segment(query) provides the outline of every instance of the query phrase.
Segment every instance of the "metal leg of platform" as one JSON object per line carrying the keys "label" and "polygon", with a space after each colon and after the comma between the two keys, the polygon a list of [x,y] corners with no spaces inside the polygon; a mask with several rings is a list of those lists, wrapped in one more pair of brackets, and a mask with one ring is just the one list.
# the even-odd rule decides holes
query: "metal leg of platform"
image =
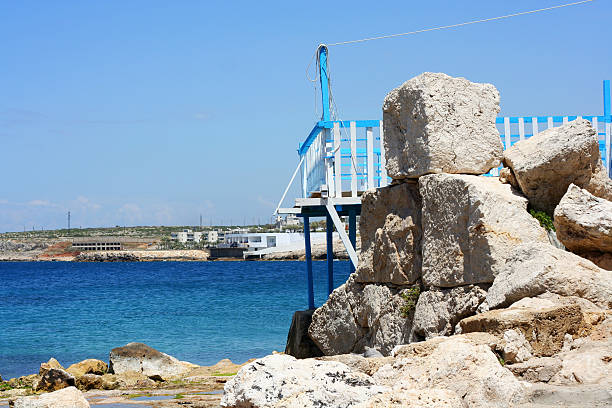
{"label": "metal leg of platform", "polygon": [[334,225],[331,217],[328,213],[326,219],[326,230],[327,252],[327,258],[328,280],[328,293],[331,294],[334,288],[333,279],[333,261],[334,257],[333,244],[333,233]]}
{"label": "metal leg of platform", "polygon": [[[351,243],[353,248],[356,249],[356,214],[355,210],[350,210],[349,213],[349,239]],[[355,270],[355,266],[351,262],[350,264],[350,271],[352,274]]]}
{"label": "metal leg of platform", "polygon": [[315,309],[314,302],[313,273],[312,268],[311,242],[310,235],[309,217],[305,216],[303,219],[304,232],[305,246],[305,254],[307,270],[308,290],[308,299],[309,309]]}

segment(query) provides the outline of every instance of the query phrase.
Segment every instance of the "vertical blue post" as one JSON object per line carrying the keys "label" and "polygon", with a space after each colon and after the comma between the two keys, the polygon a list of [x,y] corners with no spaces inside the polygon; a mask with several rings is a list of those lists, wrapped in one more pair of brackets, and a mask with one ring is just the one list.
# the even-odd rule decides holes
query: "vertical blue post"
{"label": "vertical blue post", "polygon": [[334,288],[333,279],[333,260],[334,256],[333,245],[333,233],[334,225],[331,216],[327,213],[326,220],[326,229],[327,251],[327,258],[328,280],[328,294],[331,294]]}
{"label": "vertical blue post", "polygon": [[609,133],[612,132],[612,124],[611,99],[610,80],[603,80],[604,117],[606,137],[605,145],[606,163],[608,174],[612,178],[612,151],[610,151],[612,146]]}
{"label": "vertical blue post", "polygon": [[330,104],[329,81],[327,59],[328,48],[325,45],[321,44],[318,49],[318,55],[320,74],[320,81],[322,97],[322,121],[330,121]]}
{"label": "vertical blue post", "polygon": [[314,309],[314,298],[313,277],[312,266],[311,245],[310,234],[309,217],[304,215],[303,224],[304,228],[305,250],[305,254],[307,270],[308,290],[308,299],[309,309]]}
{"label": "vertical blue post", "polygon": [[[349,239],[354,249],[356,248],[356,212],[354,208],[350,208],[349,211]],[[355,270],[354,266],[352,262],[350,262],[350,271],[351,273],[355,271]]]}

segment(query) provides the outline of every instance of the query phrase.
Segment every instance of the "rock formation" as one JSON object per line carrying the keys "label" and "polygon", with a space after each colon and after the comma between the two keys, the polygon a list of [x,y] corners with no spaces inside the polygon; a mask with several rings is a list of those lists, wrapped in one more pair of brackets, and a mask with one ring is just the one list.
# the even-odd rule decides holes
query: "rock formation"
{"label": "rock formation", "polygon": [[605,261],[612,258],[612,202],[595,196],[584,189],[582,189],[572,183],[556,208],[554,214],[554,222],[557,237],[567,249],[588,259],[605,269],[612,270],[612,263]]}
{"label": "rock formation", "polygon": [[142,343],[130,343],[125,346],[112,349],[109,356],[110,363],[109,368],[109,373],[120,374],[128,372],[136,372],[149,377],[160,378],[166,380],[184,374],[193,368],[197,366],[187,362],[183,362]]}
{"label": "rock formation", "polygon": [[411,331],[411,319],[402,314],[402,307],[405,302],[401,295],[408,289],[399,289],[392,286],[373,284],[364,284],[356,282],[355,275],[352,275],[347,282],[333,291],[328,300],[323,306],[315,311],[309,330],[310,336],[324,354],[331,355],[355,352],[360,353],[364,352],[366,346],[377,349],[386,356],[397,345],[408,341]]}
{"label": "rock formation", "polygon": [[497,308],[507,306],[526,297],[533,297],[548,292],[554,293],[562,296],[577,296],[588,300],[603,308],[612,308],[612,271],[603,270],[591,262],[574,254],[558,249],[549,244],[535,243],[526,243],[515,248],[507,260],[503,269],[496,278],[488,292],[486,301],[489,308]]}
{"label": "rock formation", "polygon": [[612,182],[607,175],[601,161],[597,135],[590,122],[583,119],[578,119],[565,125],[545,130],[532,137],[518,142],[504,152],[504,163],[511,169],[521,190],[534,208],[552,214],[556,206],[572,183],[589,191],[593,194],[612,201]]}
{"label": "rock formation", "polygon": [[545,230],[527,212],[527,200],[512,190],[509,185],[501,184],[497,179],[467,175],[436,174],[420,177],[419,187],[423,201],[422,221],[423,225],[423,281],[426,286],[445,287],[453,287],[468,284],[491,283],[504,266],[506,259],[514,246],[527,242],[548,242]]}
{"label": "rock formation", "polygon": [[386,154],[386,164],[388,175],[394,179],[415,178],[431,173],[450,173],[483,174],[500,164],[503,148],[495,123],[496,116],[499,111],[499,93],[493,85],[473,83],[463,78],[453,78],[443,73],[424,73],[408,81],[388,94],[383,102],[384,143]]}
{"label": "rock formation", "polygon": [[22,397],[15,400],[12,406],[14,408],[85,408],[89,408],[90,405],[80,391],[72,386],[57,391],[37,396]]}

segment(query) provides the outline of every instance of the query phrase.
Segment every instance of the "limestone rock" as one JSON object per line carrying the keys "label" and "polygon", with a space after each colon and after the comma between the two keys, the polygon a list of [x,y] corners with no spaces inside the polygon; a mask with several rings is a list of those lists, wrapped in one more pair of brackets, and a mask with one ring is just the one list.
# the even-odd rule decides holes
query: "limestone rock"
{"label": "limestone rock", "polygon": [[103,384],[105,384],[104,389],[129,388],[127,389],[136,388],[150,388],[156,385],[155,381],[142,373],[134,371],[127,371],[120,374],[106,374],[101,377]]}
{"label": "limestone rock", "polygon": [[185,374],[192,368],[197,367],[196,365],[186,362],[180,361],[174,357],[161,352],[143,343],[130,343],[125,346],[112,349],[109,358],[110,363],[108,373],[121,374],[130,371],[138,372],[149,377],[154,377],[158,376],[165,380]]}
{"label": "limestone rock", "polygon": [[[606,317],[602,310],[597,312],[587,309],[579,302],[553,302],[552,306],[549,306],[549,301],[536,302],[533,298],[529,304],[516,304],[506,309],[493,310],[475,315],[461,320],[459,324],[463,333],[482,332],[490,333],[501,338],[510,329],[520,335],[504,339],[501,344],[504,352],[512,353],[514,348],[518,357],[520,347],[525,348],[523,338],[529,342],[531,349],[523,352],[526,357],[528,351],[535,356],[553,356],[562,350],[566,333],[582,337],[587,336],[595,326]],[[509,340],[518,346],[511,346],[506,351],[505,346]],[[512,356],[509,362],[519,362],[522,360]]]}
{"label": "limestone rock", "polygon": [[342,354],[338,355],[318,357],[317,360],[326,361],[335,361],[346,365],[353,370],[361,372],[371,376],[379,369],[386,364],[393,364],[394,358],[389,356],[385,357],[366,357],[359,354]]}
{"label": "limestone rock", "polygon": [[11,378],[8,382],[9,386],[13,388],[23,388],[30,387],[34,388],[34,385],[39,381],[41,376],[34,374],[31,375],[23,376],[16,378]]}
{"label": "limestone rock", "polygon": [[508,258],[503,269],[496,278],[488,292],[486,302],[491,309],[506,306],[525,297],[533,297],[546,292],[550,292],[565,296],[577,296],[588,300],[603,308],[612,308],[612,272],[601,269],[591,262],[576,255],[556,248],[548,244],[534,243],[526,243],[515,248]]}
{"label": "limestone rock", "polygon": [[499,178],[500,182],[504,184],[509,184],[514,188],[520,191],[520,187],[511,169],[507,167],[503,167],[500,171]]}
{"label": "limestone rock", "polygon": [[421,343],[416,343],[396,348],[396,364],[383,366],[373,375],[373,379],[380,385],[404,389],[447,389],[462,397],[463,403],[470,407],[509,407],[521,397],[522,389],[518,381],[509,370],[501,366],[497,358],[488,345],[473,341],[468,335],[456,335],[451,337],[440,337]]}
{"label": "limestone rock", "polygon": [[562,368],[561,360],[557,357],[534,357],[527,361],[515,364],[509,364],[505,366],[516,376],[522,380],[534,383],[539,382],[548,383]]}
{"label": "limestone rock", "polygon": [[38,396],[32,396],[17,398],[12,407],[17,408],[89,408],[90,405],[80,391],[73,386],[56,391]]}
{"label": "limestone rock", "polygon": [[388,388],[376,385],[368,375],[352,370],[347,366],[339,362],[310,359],[298,360],[291,356],[278,354],[265,357],[243,367],[226,385],[221,403],[221,407],[313,407],[353,407],[366,402],[373,396],[388,391]]}
{"label": "limestone rock", "polygon": [[79,377],[86,374],[90,374],[103,375],[108,371],[108,367],[106,363],[100,360],[94,359],[87,359],[72,365],[65,370],[76,377]]}
{"label": "limestone rock", "polygon": [[355,278],[352,274],[347,282],[332,292],[325,304],[314,312],[309,330],[309,335],[325,355],[345,354],[353,352],[362,353],[366,346],[377,349],[384,355],[388,355],[394,346],[408,342],[411,330],[411,316],[403,317],[401,310],[405,302],[401,295],[405,289],[396,288],[380,284],[362,284],[355,282]]}
{"label": "limestone rock", "polygon": [[455,392],[445,389],[435,388],[431,389],[414,390],[406,389],[395,390],[379,395],[374,396],[366,403],[366,408],[385,408],[394,407],[417,408],[464,408],[465,406],[462,400]]}
{"label": "limestone rock", "polygon": [[572,183],[587,189],[595,195],[610,200],[612,199],[612,182],[606,175],[601,162],[597,136],[589,121],[582,119],[578,119],[565,125],[545,130],[532,137],[518,142],[504,152],[504,163],[511,168],[522,191],[527,197],[534,208],[552,214],[555,208],[567,190],[568,186]]}
{"label": "limestone rock", "polygon": [[453,334],[453,330],[456,324],[462,319],[475,313],[478,307],[486,298],[486,289],[481,285],[469,285],[448,289],[439,289],[433,288],[420,294],[418,301],[415,308],[413,323],[413,332],[419,337],[427,339],[437,336],[447,336]]}
{"label": "limestone rock", "polygon": [[522,332],[512,329],[504,331],[503,338],[504,343],[503,348],[503,353],[504,361],[508,363],[520,363],[529,360],[532,356],[532,348]]}
{"label": "limestone rock", "polygon": [[37,391],[46,391],[50,392],[62,389],[68,387],[75,386],[75,378],[69,373],[61,369],[51,368],[47,370],[35,386],[34,389]]}
{"label": "limestone rock", "polygon": [[52,368],[60,369],[64,370],[64,368],[54,357],[50,358],[48,362],[44,363],[41,363],[39,371],[39,376],[43,376],[45,372]]}
{"label": "limestone rock", "polygon": [[612,387],[612,337],[606,340],[600,341],[587,341],[575,349],[560,354],[559,357],[562,361],[562,369],[551,379],[550,383],[563,384],[604,384]]}
{"label": "limestone rock", "polygon": [[365,192],[362,197],[362,207],[360,219],[360,233],[362,244],[362,249],[359,259],[359,266],[356,272],[356,281],[363,282],[392,283],[398,285],[412,284],[420,278],[421,272],[421,200],[416,183],[401,183]]}
{"label": "limestone rock", "polygon": [[394,179],[415,178],[431,173],[454,173],[483,174],[500,164],[503,148],[495,123],[496,117],[499,111],[499,93],[493,85],[474,83],[462,78],[454,78],[442,73],[431,73],[427,72],[411,79],[389,93],[386,97],[383,104],[384,148],[386,153],[386,164],[388,175]]}
{"label": "limestone rock", "polygon": [[423,200],[423,281],[426,286],[453,287],[462,285],[492,282],[502,269],[513,247],[525,242],[537,242],[548,243],[546,232],[527,211],[527,200],[512,190],[511,186],[504,184],[493,178],[468,175],[435,174],[424,176],[419,179],[420,192]]}
{"label": "limestone rock", "polygon": [[597,251],[590,251],[582,252],[582,251],[578,254],[582,257],[589,260],[601,268],[612,272],[612,253],[604,253]]}
{"label": "limestone rock", "polygon": [[607,200],[596,197],[572,183],[554,211],[554,223],[558,239],[571,251],[577,253],[584,251],[612,252],[612,201]]}
{"label": "limestone rock", "polygon": [[293,316],[291,325],[289,331],[286,345],[285,354],[291,355],[297,358],[306,358],[322,356],[323,354],[321,351],[308,335],[308,329],[311,323],[314,310],[306,310],[304,311],[296,311]]}

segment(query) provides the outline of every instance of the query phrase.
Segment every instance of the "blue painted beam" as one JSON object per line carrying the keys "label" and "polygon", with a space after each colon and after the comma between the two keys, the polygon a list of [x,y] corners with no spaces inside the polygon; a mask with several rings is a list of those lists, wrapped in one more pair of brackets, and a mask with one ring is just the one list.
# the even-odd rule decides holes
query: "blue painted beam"
{"label": "blue painted beam", "polygon": [[318,51],[318,55],[320,74],[320,80],[322,100],[322,121],[328,121],[331,119],[330,112],[330,104],[329,81],[327,61],[327,56],[328,50],[326,46],[322,44],[323,45],[319,45]]}
{"label": "blue painted beam", "polygon": [[328,280],[328,294],[331,294],[333,290],[333,260],[334,256],[333,247],[333,233],[334,225],[331,217],[328,213],[326,216],[326,230],[327,252],[327,258]]}
{"label": "blue painted beam", "polygon": [[604,116],[609,117],[611,114],[611,99],[610,80],[604,80],[603,83],[603,92]]}
{"label": "blue painted beam", "polygon": [[303,218],[303,223],[305,243],[305,253],[307,272],[308,296],[308,300],[309,310],[314,309],[314,298],[313,275],[312,266],[311,245],[310,234],[309,219],[308,215]]}

